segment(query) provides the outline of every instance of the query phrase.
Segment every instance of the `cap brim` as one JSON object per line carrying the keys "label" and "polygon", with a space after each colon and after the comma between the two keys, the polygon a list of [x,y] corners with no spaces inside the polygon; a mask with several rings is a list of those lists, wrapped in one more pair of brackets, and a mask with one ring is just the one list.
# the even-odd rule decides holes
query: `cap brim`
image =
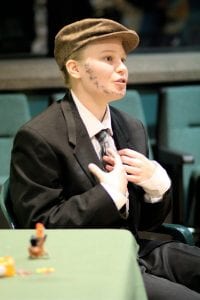
{"label": "cap brim", "polygon": [[139,37],[136,32],[132,31],[128,32],[126,31],[122,32],[115,32],[99,36],[94,36],[89,38],[87,42],[86,40],[84,44],[85,45],[91,42],[105,39],[112,38],[119,38],[122,40],[122,44],[126,53],[128,53],[135,49],[138,46],[139,42]]}

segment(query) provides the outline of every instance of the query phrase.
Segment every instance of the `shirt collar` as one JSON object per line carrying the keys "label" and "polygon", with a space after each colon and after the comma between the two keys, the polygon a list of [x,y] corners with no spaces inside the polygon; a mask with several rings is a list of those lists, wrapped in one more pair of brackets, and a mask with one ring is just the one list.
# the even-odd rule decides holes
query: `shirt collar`
{"label": "shirt collar", "polygon": [[71,93],[76,106],[82,120],[87,130],[90,137],[90,138],[94,137],[97,133],[103,129],[109,129],[110,134],[113,135],[113,133],[111,125],[111,120],[110,109],[108,105],[107,106],[105,115],[103,121],[101,122],[83,105],[73,91],[71,89]]}

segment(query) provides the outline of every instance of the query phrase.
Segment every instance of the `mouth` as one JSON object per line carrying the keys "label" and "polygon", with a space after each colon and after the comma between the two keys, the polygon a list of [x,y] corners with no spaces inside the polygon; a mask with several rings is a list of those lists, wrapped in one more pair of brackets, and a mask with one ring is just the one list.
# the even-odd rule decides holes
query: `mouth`
{"label": "mouth", "polygon": [[116,83],[126,84],[127,82],[128,81],[124,78],[119,78],[121,79],[116,80]]}

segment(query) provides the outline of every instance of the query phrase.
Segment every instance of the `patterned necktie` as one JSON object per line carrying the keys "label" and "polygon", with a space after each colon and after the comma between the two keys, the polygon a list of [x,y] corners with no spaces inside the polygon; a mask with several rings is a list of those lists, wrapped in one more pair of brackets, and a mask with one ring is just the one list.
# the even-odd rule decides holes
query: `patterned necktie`
{"label": "patterned necktie", "polygon": [[102,130],[98,133],[97,132],[96,137],[100,145],[100,158],[102,159],[105,154],[106,156],[107,150],[110,147],[109,142],[109,134],[107,130],[104,129]]}

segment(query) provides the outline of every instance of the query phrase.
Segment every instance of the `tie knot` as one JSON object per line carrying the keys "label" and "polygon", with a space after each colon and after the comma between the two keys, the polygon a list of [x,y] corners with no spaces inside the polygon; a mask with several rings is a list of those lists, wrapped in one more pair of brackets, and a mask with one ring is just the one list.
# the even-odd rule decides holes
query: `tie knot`
{"label": "tie knot", "polygon": [[98,138],[99,143],[100,143],[104,142],[107,136],[108,136],[108,132],[107,129],[104,129],[102,130],[98,133],[96,135],[97,140]]}

